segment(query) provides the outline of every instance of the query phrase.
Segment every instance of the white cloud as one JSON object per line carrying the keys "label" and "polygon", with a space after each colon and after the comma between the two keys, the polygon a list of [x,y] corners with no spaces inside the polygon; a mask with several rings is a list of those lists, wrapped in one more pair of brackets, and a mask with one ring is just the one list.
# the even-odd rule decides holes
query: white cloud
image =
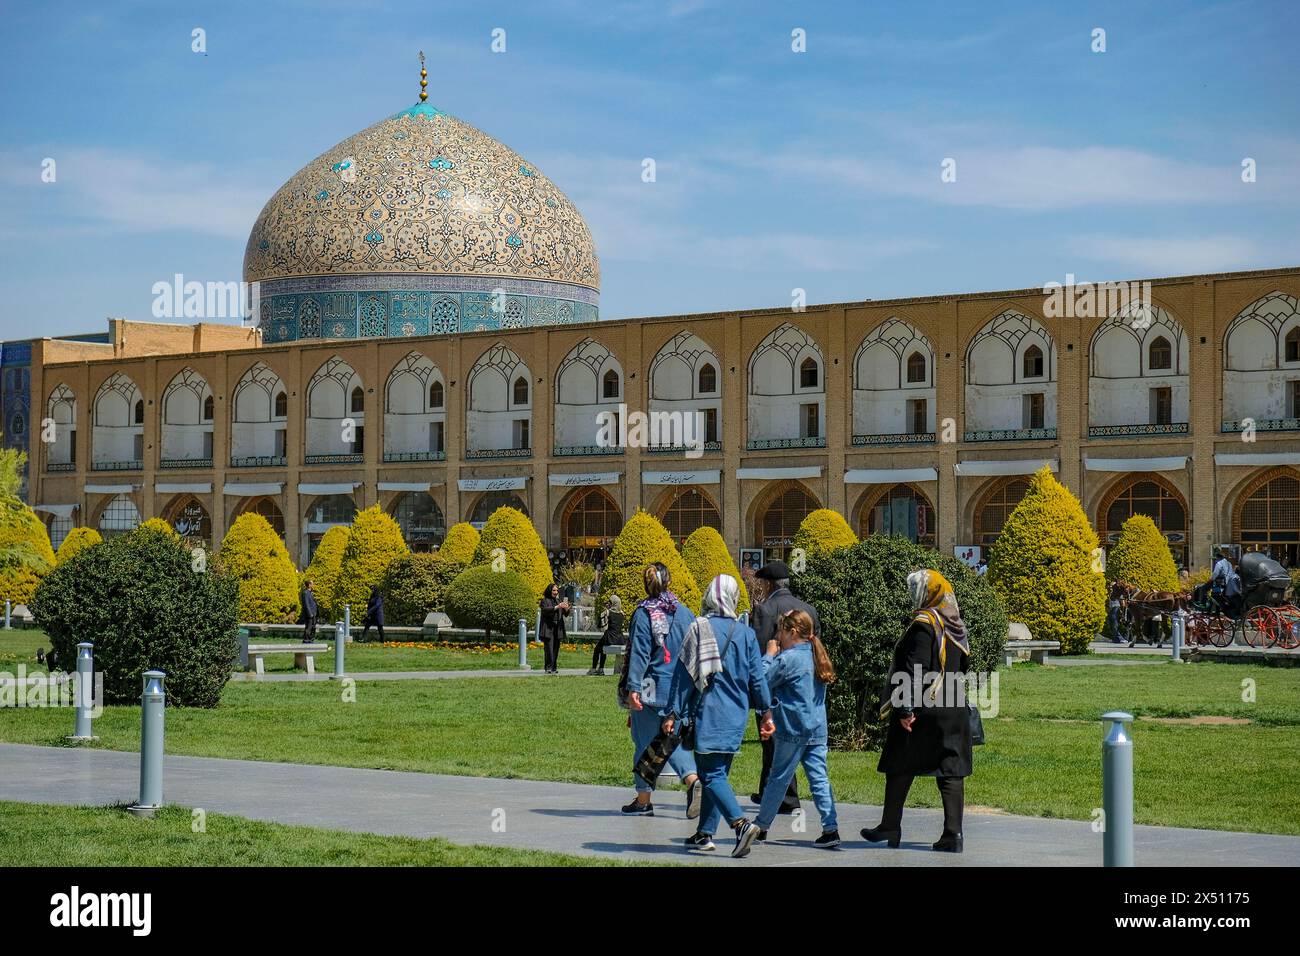
{"label": "white cloud", "polygon": [[1220,272],[1236,269],[1268,268],[1300,258],[1300,242],[1293,240],[1286,244],[1264,243],[1250,237],[1228,234],[1188,237],[1148,236],[1129,236],[1089,234],[1073,237],[1067,245],[1078,255],[1112,264],[1120,272],[1143,275],[1179,275]]}

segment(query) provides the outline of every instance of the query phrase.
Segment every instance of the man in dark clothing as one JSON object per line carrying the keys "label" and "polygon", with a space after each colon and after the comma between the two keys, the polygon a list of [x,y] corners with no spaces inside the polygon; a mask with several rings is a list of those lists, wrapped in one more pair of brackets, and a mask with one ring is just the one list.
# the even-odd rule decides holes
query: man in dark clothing
{"label": "man in dark clothing", "polygon": [[381,643],[385,641],[384,628],[384,620],[383,597],[378,587],[372,587],[368,602],[365,623],[361,640],[364,642],[367,638],[369,629],[373,626],[377,628],[378,638]]}
{"label": "man in dark clothing", "polygon": [[[762,567],[754,576],[766,584],[767,594],[764,600],[754,606],[751,624],[755,631],[760,648],[765,648],[769,640],[776,638],[778,621],[781,615],[792,610],[800,610],[809,614],[813,623],[813,633],[820,638],[820,624],[816,609],[795,597],[789,589],[789,569],[783,561],[771,561]],[[762,764],[759,791],[751,796],[754,802],[761,805],[762,793],[767,784],[774,758],[775,740],[762,740]],[[800,807],[797,790],[796,777],[792,777],[780,809],[780,813],[791,813]]]}
{"label": "man in dark clothing", "polygon": [[310,643],[314,641],[317,621],[318,609],[311,580],[306,580],[304,585],[301,597],[302,612],[300,622],[304,624],[303,643]]}

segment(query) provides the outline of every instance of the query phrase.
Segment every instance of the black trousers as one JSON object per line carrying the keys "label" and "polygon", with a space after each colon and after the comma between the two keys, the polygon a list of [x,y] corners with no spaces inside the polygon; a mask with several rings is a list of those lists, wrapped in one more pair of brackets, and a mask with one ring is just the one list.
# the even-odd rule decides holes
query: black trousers
{"label": "black trousers", "polygon": [[381,643],[385,641],[384,627],[382,623],[372,623],[368,620],[363,629],[363,633],[361,639],[362,642],[366,641],[369,630],[372,626],[377,629],[378,639]]}
{"label": "black trousers", "polygon": [[554,634],[543,637],[545,670],[548,671],[558,670],[558,656],[560,645],[560,639],[558,634]]}
{"label": "black trousers", "polygon": [[[935,777],[942,801],[944,814],[943,837],[954,837],[962,833],[962,820],[964,804],[964,777]],[[899,774],[887,774],[884,804],[880,828],[886,830],[899,830],[906,798],[914,779],[913,775]]]}
{"label": "black trousers", "polygon": [[[762,764],[758,794],[760,799],[767,785],[774,758],[775,740],[770,739],[761,741],[762,751]],[[797,772],[791,779],[781,806],[781,812],[790,812],[800,807],[797,784]],[[761,715],[755,714],[756,725],[761,727]]]}
{"label": "black trousers", "polygon": [[314,615],[305,619],[303,638],[304,643],[310,643],[314,641],[316,631],[317,619]]}

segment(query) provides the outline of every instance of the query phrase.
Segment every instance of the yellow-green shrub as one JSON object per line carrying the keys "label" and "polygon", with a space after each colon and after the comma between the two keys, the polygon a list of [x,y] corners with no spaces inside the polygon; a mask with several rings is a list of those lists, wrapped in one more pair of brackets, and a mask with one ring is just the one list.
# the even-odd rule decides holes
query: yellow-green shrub
{"label": "yellow-green shrub", "polygon": [[1179,591],[1177,569],[1165,538],[1160,532],[1151,518],[1145,515],[1135,514],[1124,522],[1118,540],[1106,557],[1106,580],[1111,581],[1124,581],[1145,591]]}
{"label": "yellow-green shrub", "polygon": [[546,586],[553,582],[553,576],[548,556],[530,519],[517,509],[505,506],[494,511],[484,526],[472,560],[472,566],[491,565],[497,548],[504,552],[505,568],[494,567],[494,570],[509,570],[518,573],[528,584],[534,594],[534,600],[539,600]]}
{"label": "yellow-green shrub", "polygon": [[16,498],[0,499],[0,600],[9,599],[16,605],[29,603],[41,578],[55,566],[55,556],[46,527],[33,510]]}
{"label": "yellow-green shrub", "polygon": [[737,613],[743,613],[751,608],[747,587],[728,550],[724,540],[717,530],[708,526],[701,526],[689,535],[683,543],[680,554],[699,588],[704,591],[717,575],[726,574],[736,579],[740,586],[740,595],[737,608]]}
{"label": "yellow-green shrub", "polygon": [[793,539],[793,547],[804,551],[805,555],[809,557],[858,544],[858,539],[844,518],[837,512],[831,509],[816,509],[808,514],[800,524]]}
{"label": "yellow-green shrub", "polygon": [[466,567],[473,561],[475,552],[480,540],[480,532],[466,521],[452,525],[437,552],[438,557],[445,561]]}
{"label": "yellow-green shrub", "polygon": [[646,566],[655,562],[662,562],[670,571],[670,590],[696,614],[700,612],[701,592],[693,575],[677,550],[667,529],[652,515],[639,508],[617,537],[606,559],[600,594],[602,607],[610,594],[618,594],[623,604],[625,615],[630,616],[631,612],[645,597],[643,573]]}
{"label": "yellow-green shrub", "polygon": [[1106,586],[1100,567],[1097,537],[1089,523],[1077,498],[1044,467],[1032,477],[1026,495],[1008,518],[990,554],[987,578],[1006,608],[1009,620],[1026,624],[1035,639],[1060,641],[1062,654],[1084,653],[1104,623]]}
{"label": "yellow-green shrub", "polygon": [[56,555],[56,565],[61,565],[82,551],[94,545],[102,542],[102,537],[96,529],[85,527],[77,527],[70,530],[60,545]]}
{"label": "yellow-green shrub", "polygon": [[153,517],[144,521],[132,530],[136,533],[143,532],[152,532],[164,534],[176,541],[180,541],[180,535],[174,530],[170,524],[160,517]]}
{"label": "yellow-green shrub", "polygon": [[239,586],[239,621],[243,623],[292,623],[298,618],[300,607],[298,588],[298,574],[281,539],[262,515],[250,512],[239,516],[224,537],[217,558],[218,565],[237,579]]}
{"label": "yellow-green shrub", "polygon": [[371,587],[379,585],[392,561],[410,553],[396,521],[378,506],[378,504],[357,513],[349,534],[331,596],[332,612],[342,616],[345,606],[351,606],[352,620],[357,621],[363,620]]}
{"label": "yellow-green shrub", "polygon": [[342,560],[350,535],[350,527],[339,525],[328,529],[319,543],[301,580],[311,580],[321,617],[327,621],[337,620],[341,615],[341,606],[336,618],[333,600]]}

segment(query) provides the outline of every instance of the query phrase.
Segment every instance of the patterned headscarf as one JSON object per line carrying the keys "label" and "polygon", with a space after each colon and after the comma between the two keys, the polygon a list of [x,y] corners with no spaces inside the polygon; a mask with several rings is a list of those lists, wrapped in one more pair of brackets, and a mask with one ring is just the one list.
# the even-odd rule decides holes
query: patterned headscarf
{"label": "patterned headscarf", "polygon": [[705,615],[736,619],[740,592],[738,583],[735,578],[727,574],[721,574],[714,578],[708,587],[702,602],[702,610]]}
{"label": "patterned headscarf", "polygon": [[939,571],[924,569],[911,573],[906,580],[913,611],[913,619],[924,621],[930,625],[940,643],[941,656],[944,649],[943,642],[947,640],[960,647],[963,652],[969,655],[969,644],[966,629],[950,582]]}

